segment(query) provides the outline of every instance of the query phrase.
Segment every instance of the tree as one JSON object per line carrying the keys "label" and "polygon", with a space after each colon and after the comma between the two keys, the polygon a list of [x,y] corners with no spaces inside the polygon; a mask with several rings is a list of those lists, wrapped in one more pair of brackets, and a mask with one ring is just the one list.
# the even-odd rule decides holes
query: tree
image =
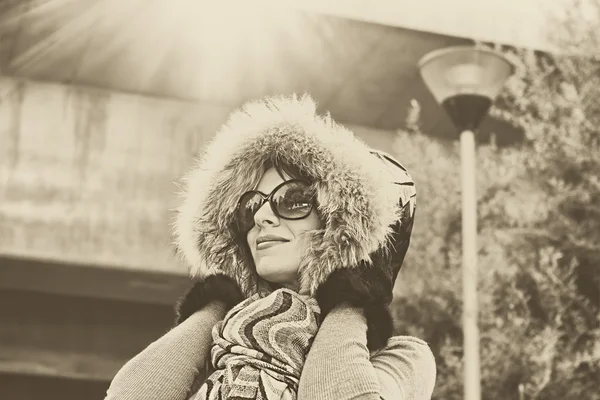
{"label": "tree", "polygon": [[[512,148],[497,148],[491,145],[478,148],[478,205],[482,395],[487,399],[600,399],[600,61],[599,18],[586,25],[574,9],[560,25],[564,27],[559,43],[567,55],[547,54],[524,50],[501,48],[516,66],[516,72],[497,101],[492,115],[522,130],[525,138],[523,143]],[[460,236],[460,192],[458,150],[426,138],[413,123],[408,132],[399,134],[398,156],[404,161],[408,153],[419,154],[419,159],[405,161],[416,180],[419,192],[417,218],[414,236],[398,290],[400,295],[394,305],[398,332],[421,336],[432,345],[438,364],[438,380],[434,398],[458,399],[462,397],[461,271]],[[600,16],[600,1],[593,0],[587,4]]]}

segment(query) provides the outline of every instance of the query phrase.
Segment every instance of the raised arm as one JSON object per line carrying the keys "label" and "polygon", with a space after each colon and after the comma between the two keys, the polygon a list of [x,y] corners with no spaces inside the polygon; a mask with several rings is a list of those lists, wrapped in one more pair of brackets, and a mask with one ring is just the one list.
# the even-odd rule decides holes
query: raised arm
{"label": "raised arm", "polygon": [[417,400],[430,400],[434,389],[436,377],[436,365],[434,356],[426,342],[420,339],[409,336],[396,336],[389,339],[386,347],[371,357],[371,362],[376,371],[380,385],[381,398],[385,400],[394,399]]}
{"label": "raised arm", "polygon": [[189,392],[200,374],[204,373],[205,363],[210,353],[210,346],[212,341],[211,332],[213,326],[224,317],[226,308],[224,303],[217,301],[213,301],[191,315],[177,326],[151,344],[122,367],[115,376],[107,392],[106,400],[188,400]]}
{"label": "raised arm", "polygon": [[340,305],[333,309],[324,320],[308,354],[301,377],[298,394],[298,400],[311,399],[329,399],[344,400],[348,399],[399,400],[429,400],[434,387],[436,371],[434,358],[426,343],[418,339],[410,337],[394,337],[389,340],[387,346],[371,357],[367,348],[367,325],[363,311],[359,308]]}

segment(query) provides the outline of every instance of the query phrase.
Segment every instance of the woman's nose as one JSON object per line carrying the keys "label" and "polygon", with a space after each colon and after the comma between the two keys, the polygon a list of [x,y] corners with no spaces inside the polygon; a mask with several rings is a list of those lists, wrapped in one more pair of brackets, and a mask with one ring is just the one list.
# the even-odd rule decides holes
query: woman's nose
{"label": "woman's nose", "polygon": [[255,223],[260,226],[273,225],[279,225],[279,219],[274,213],[271,207],[269,202],[267,202],[255,213],[254,217]]}

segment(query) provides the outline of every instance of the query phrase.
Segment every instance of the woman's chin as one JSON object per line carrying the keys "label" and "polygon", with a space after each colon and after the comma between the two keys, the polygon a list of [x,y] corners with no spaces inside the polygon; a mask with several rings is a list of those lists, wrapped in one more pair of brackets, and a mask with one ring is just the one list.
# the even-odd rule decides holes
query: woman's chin
{"label": "woman's chin", "polygon": [[256,270],[259,276],[264,279],[270,281],[274,278],[273,274],[277,272],[277,267],[274,265],[275,263],[267,257],[263,257],[256,263]]}
{"label": "woman's chin", "polygon": [[256,267],[256,271],[259,276],[263,279],[272,283],[279,285],[290,286],[286,283],[290,282],[295,281],[296,271],[287,274],[283,271],[285,270],[285,265],[282,265],[281,261],[277,262],[277,260],[273,259],[263,258],[257,263]]}

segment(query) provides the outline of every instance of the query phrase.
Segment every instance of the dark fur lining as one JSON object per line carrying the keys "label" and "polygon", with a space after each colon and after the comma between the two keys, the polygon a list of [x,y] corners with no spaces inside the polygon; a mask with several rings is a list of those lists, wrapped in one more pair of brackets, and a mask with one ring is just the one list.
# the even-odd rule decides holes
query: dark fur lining
{"label": "dark fur lining", "polygon": [[345,303],[354,307],[364,308],[368,328],[367,335],[367,346],[370,351],[379,350],[387,344],[387,340],[392,336],[393,327],[392,318],[388,308],[392,298],[393,285],[390,277],[382,270],[374,266],[363,266],[357,269],[343,269],[334,271],[317,290],[316,297],[321,309],[321,315],[323,319],[335,306]]}
{"label": "dark fur lining", "polygon": [[236,281],[230,277],[223,274],[210,275],[204,279],[197,282],[179,299],[175,307],[176,317],[175,324],[177,325],[184,321],[195,312],[201,309],[212,301],[217,300],[224,302],[228,311],[234,306],[242,301],[244,297]]}

